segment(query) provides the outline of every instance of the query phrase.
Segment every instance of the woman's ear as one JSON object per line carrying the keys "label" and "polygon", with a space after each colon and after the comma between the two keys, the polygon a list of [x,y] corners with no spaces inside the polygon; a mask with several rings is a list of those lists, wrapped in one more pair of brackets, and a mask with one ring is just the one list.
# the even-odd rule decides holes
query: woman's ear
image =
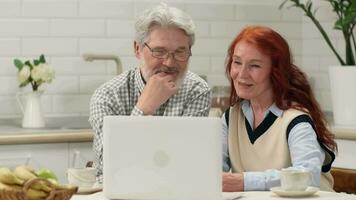
{"label": "woman's ear", "polygon": [[141,58],[141,48],[138,42],[136,41],[134,41],[134,53],[136,58],[139,59]]}

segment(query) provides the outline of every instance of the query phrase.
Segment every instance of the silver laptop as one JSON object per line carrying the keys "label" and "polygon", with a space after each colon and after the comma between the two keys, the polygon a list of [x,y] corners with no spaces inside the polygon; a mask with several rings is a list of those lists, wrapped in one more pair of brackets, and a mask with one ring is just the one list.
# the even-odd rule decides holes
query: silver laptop
{"label": "silver laptop", "polygon": [[103,191],[106,198],[113,199],[144,199],[167,200],[217,200],[222,199],[222,185],[221,136],[221,122],[219,118],[197,117],[170,117],[148,116],[139,117],[123,116],[106,116],[104,120],[103,133],[104,137],[103,162]]}

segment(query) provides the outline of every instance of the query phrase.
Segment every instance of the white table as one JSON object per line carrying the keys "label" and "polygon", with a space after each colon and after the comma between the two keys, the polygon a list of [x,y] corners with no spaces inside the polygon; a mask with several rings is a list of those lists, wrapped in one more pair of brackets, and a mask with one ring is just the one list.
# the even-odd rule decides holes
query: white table
{"label": "white table", "polygon": [[[271,192],[267,191],[262,191],[264,192],[244,192],[240,193],[242,194],[240,198],[237,198],[237,200],[268,200],[272,200],[274,199],[279,200],[283,199],[288,200],[294,199],[301,200],[305,199],[312,200],[356,200],[356,195],[352,195],[343,193],[329,192],[319,191],[314,195],[309,197],[301,198],[286,198],[280,197]],[[102,192],[101,192],[90,195],[74,195],[71,200],[108,200],[108,199],[104,197]]]}

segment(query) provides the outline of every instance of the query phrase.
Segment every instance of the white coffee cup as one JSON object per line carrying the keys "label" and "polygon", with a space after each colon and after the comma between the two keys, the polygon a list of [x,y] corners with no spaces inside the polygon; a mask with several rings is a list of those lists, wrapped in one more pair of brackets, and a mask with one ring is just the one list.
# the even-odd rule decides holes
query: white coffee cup
{"label": "white coffee cup", "polygon": [[310,172],[300,169],[282,169],[280,175],[281,184],[281,188],[286,191],[303,191],[307,189],[311,182],[311,176]]}
{"label": "white coffee cup", "polygon": [[67,171],[67,176],[68,182],[70,185],[74,185],[79,187],[82,188],[92,188],[96,181],[96,169],[94,168],[90,167],[88,168],[69,168]]}

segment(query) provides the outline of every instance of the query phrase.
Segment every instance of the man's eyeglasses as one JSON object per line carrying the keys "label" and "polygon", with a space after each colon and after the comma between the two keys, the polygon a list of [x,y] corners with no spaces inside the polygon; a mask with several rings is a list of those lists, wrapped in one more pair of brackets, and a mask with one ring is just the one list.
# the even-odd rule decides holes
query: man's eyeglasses
{"label": "man's eyeglasses", "polygon": [[153,49],[146,43],[143,44],[151,51],[153,57],[161,59],[167,59],[171,53],[173,57],[173,58],[178,61],[187,61],[192,54],[191,54],[190,50],[177,50],[173,52],[169,52],[169,51],[163,48],[153,48]]}

